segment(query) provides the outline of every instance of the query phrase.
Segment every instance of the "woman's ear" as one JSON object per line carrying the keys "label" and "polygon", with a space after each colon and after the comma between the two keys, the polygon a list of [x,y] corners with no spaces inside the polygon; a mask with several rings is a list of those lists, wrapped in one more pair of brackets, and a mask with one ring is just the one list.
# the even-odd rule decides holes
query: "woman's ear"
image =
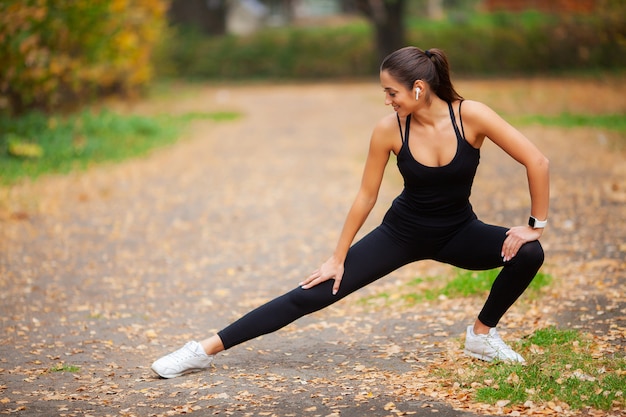
{"label": "woman's ear", "polygon": [[418,100],[419,98],[420,93],[422,93],[423,92],[424,84],[422,80],[417,80],[414,82],[413,89],[414,93],[415,91],[415,99]]}

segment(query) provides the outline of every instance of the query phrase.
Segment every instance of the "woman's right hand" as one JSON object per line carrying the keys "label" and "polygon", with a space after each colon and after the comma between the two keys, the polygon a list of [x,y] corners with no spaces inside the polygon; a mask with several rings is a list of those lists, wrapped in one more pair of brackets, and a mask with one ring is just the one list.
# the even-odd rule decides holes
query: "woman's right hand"
{"label": "woman's right hand", "polygon": [[334,284],[332,290],[333,295],[337,295],[344,272],[344,266],[343,262],[338,260],[335,256],[331,256],[327,261],[322,264],[319,268],[314,271],[303,281],[298,285],[304,289],[309,289],[317,285],[330,279],[334,279]]}

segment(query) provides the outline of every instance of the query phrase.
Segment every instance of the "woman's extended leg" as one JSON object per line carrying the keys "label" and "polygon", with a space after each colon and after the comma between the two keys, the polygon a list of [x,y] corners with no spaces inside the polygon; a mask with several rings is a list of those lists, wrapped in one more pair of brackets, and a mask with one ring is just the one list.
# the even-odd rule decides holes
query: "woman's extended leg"
{"label": "woman's extended leg", "polygon": [[161,376],[167,378],[175,377],[210,366],[214,354],[264,334],[273,332],[305,315],[321,309],[333,303],[402,266],[417,259],[412,255],[409,247],[404,247],[391,238],[382,225],[353,245],[348,252],[344,265],[344,275],[337,295],[332,294],[333,281],[326,281],[310,289],[296,288],[287,293],[272,300],[248,313],[216,334],[200,342],[190,342],[180,349],[155,361],[152,365],[152,369]]}
{"label": "woman's extended leg", "polygon": [[285,294],[274,299],[250,312],[218,333],[225,349],[229,348],[264,334],[274,332],[301,317],[328,306],[337,301],[406,264],[415,260],[408,249],[398,245],[380,226],[352,246],[348,252],[344,265],[344,274],[339,291],[336,295],[332,294],[333,280],[326,281],[310,289],[296,288]]}

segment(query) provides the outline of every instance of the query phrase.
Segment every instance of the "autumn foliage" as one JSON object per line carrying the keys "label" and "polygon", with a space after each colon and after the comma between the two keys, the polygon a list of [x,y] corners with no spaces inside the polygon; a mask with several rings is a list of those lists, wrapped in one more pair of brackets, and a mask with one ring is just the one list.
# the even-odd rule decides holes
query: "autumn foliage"
{"label": "autumn foliage", "polygon": [[131,94],[142,88],[152,77],[150,61],[151,52],[165,25],[166,0],[3,0],[0,6],[0,110],[16,113],[35,108],[46,110],[78,104],[107,93]]}

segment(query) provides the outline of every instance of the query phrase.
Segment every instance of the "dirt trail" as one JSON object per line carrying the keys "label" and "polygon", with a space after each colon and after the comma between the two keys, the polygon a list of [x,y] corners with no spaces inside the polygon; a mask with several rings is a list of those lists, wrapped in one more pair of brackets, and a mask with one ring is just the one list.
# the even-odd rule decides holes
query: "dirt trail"
{"label": "dirt trail", "polygon": [[[462,361],[460,334],[480,308],[481,299],[442,300],[408,308],[379,308],[359,302],[365,297],[398,288],[413,277],[440,273],[447,268],[430,262],[411,265],[330,308],[294,323],[276,334],[251,341],[220,356],[213,370],[173,380],[157,380],[148,369],[154,359],[193,338],[200,338],[219,329],[253,307],[289,289],[330,254],[359,182],[369,136],[376,120],[389,112],[375,82],[343,84],[215,86],[180,86],[175,94],[131,105],[116,105],[120,110],[146,114],[233,110],[244,115],[235,122],[196,122],[180,143],[141,159],[66,176],[54,177],[0,191],[0,413],[20,415],[111,416],[163,416],[180,414],[254,416],[387,416],[403,412],[419,415],[470,416],[468,404],[436,394],[442,389],[423,377],[445,358]],[[550,227],[542,240],[548,255],[544,269],[557,279],[540,300],[518,303],[502,322],[502,331],[511,340],[550,324],[578,327],[607,336],[622,350],[625,340],[626,232],[626,154],[624,138],[590,129],[572,130],[531,126],[522,129],[551,159],[553,190]],[[626,112],[624,83],[572,80],[496,80],[457,83],[464,96],[484,101],[503,113]],[[522,224],[529,213],[524,171],[493,145],[484,148],[472,200],[477,213],[488,223]],[[376,207],[363,231],[376,225],[402,185],[392,161]],[[596,103],[584,102],[591,88],[599,97]],[[53,368],[73,367],[81,368],[76,372],[51,372]],[[498,414],[498,409],[485,408],[479,412]]]}

